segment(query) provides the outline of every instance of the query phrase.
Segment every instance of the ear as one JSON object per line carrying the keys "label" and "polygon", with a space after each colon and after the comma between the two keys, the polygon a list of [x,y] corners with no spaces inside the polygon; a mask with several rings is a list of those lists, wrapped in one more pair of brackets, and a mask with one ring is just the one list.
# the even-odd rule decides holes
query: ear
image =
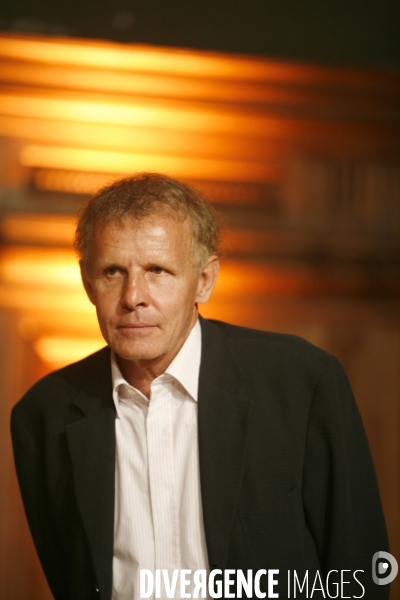
{"label": "ear", "polygon": [[217,279],[219,271],[219,258],[215,255],[211,255],[208,259],[206,264],[199,276],[198,281],[197,294],[196,299],[196,303],[203,304],[207,302],[210,297]]}
{"label": "ear", "polygon": [[79,261],[81,277],[83,285],[89,299],[92,303],[92,304],[96,305],[93,287],[88,277],[82,261]]}

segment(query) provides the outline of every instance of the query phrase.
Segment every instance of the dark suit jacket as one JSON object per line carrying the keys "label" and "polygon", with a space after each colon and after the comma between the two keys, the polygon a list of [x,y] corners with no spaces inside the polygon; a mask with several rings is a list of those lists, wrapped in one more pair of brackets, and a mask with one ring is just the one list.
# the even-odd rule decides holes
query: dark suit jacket
{"label": "dark suit jacket", "polygon": [[[388,588],[371,583],[372,554],[387,549],[386,534],[375,476],[362,424],[346,377],[337,360],[298,337],[245,329],[219,322],[202,320],[202,350],[198,402],[199,452],[203,512],[209,562],[212,568],[231,569],[280,569],[279,584],[280,599],[287,597],[286,584],[287,570],[311,573],[318,569],[323,579],[331,569],[346,570],[344,581],[353,579],[350,571],[365,570],[357,576],[366,589],[364,597],[373,600],[387,598]],[[13,409],[12,428],[16,466],[29,524],[47,578],[56,600],[110,600],[112,582],[115,448],[115,410],[112,398],[109,348],[105,348],[88,358],[50,374],[36,384]],[[362,595],[361,585],[345,584],[343,596]],[[313,598],[324,597],[315,592]]]}

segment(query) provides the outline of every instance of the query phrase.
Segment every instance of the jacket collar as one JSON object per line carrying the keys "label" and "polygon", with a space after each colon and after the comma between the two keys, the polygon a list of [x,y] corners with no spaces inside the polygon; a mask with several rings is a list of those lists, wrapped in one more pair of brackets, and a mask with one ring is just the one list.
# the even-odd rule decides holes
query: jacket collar
{"label": "jacket collar", "polygon": [[71,458],[76,499],[89,545],[101,599],[111,598],[114,525],[115,446],[115,409],[112,399],[110,359],[109,347],[87,359],[92,362],[87,365],[88,375],[74,403],[84,417],[67,426],[67,441]]}
{"label": "jacket collar", "polygon": [[201,319],[202,333],[202,357],[200,369],[198,418],[200,474],[204,525],[210,567],[224,568],[228,557],[229,544],[244,470],[248,432],[254,394],[251,384],[244,377],[233,356],[222,324]]}

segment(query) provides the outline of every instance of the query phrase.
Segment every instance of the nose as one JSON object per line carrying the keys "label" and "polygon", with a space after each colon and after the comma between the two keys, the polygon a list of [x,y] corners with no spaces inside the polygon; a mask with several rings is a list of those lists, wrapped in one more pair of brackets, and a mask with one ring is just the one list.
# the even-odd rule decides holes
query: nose
{"label": "nose", "polygon": [[127,310],[132,311],[148,305],[148,297],[145,279],[141,274],[137,273],[133,274],[129,274],[126,278],[122,292],[121,302],[124,309]]}

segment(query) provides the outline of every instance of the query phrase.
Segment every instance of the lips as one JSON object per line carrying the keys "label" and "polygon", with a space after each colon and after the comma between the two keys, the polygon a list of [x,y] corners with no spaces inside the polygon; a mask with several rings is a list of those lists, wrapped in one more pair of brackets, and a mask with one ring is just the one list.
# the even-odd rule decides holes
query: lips
{"label": "lips", "polygon": [[122,329],[131,330],[135,331],[146,330],[156,327],[157,326],[145,323],[137,323],[133,324],[129,323],[129,324],[118,325],[117,329]]}

